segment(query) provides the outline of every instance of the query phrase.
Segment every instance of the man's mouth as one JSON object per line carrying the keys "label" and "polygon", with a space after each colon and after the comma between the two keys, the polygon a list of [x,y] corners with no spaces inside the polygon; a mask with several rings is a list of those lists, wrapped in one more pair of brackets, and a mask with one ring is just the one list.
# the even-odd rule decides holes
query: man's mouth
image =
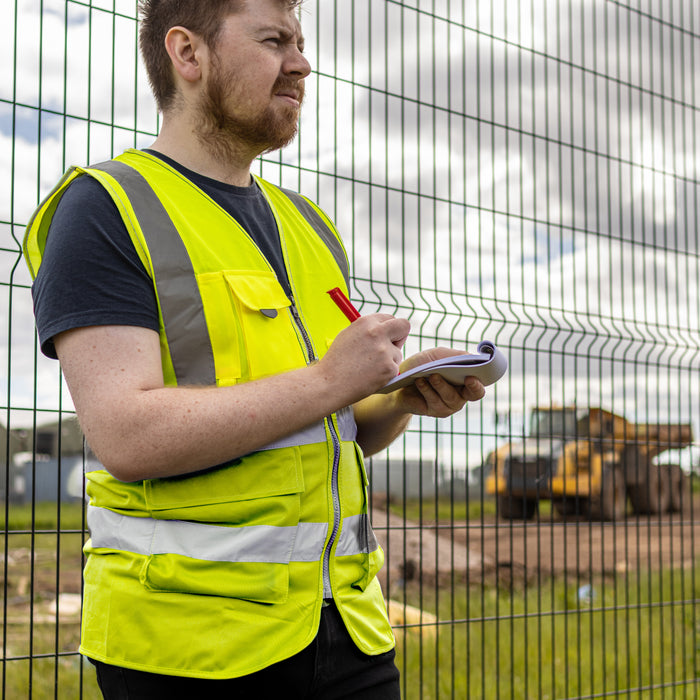
{"label": "man's mouth", "polygon": [[302,86],[297,84],[278,85],[276,90],[272,90],[275,96],[285,101],[298,109],[302,103],[304,95],[304,91]]}
{"label": "man's mouth", "polygon": [[298,92],[294,91],[285,90],[276,93],[276,97],[278,97],[286,101],[296,107],[300,107],[300,96]]}

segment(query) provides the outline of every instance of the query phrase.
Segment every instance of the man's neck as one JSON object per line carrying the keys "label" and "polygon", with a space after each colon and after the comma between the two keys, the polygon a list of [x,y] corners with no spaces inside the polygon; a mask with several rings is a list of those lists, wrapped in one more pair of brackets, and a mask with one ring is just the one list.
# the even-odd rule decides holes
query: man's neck
{"label": "man's neck", "polygon": [[210,148],[201,143],[190,129],[168,124],[166,119],[159,135],[150,148],[167,156],[188,169],[210,178],[233,185],[244,187],[251,185],[250,167],[255,156],[248,153],[243,154],[231,147],[224,157],[219,148],[215,150],[213,143]]}

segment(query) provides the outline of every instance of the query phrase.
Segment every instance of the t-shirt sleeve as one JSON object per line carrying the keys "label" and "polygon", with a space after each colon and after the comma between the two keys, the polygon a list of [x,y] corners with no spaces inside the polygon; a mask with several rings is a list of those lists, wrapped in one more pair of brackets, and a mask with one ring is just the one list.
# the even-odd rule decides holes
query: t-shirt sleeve
{"label": "t-shirt sleeve", "polygon": [[103,187],[90,176],[85,175],[74,181],[63,194],[52,220],[41,265],[32,289],[35,316],[42,352],[49,357],[56,358],[53,340],[58,333],[75,328],[98,325],[126,325],[143,327],[159,331],[159,316],[153,284],[135,249],[115,204]]}

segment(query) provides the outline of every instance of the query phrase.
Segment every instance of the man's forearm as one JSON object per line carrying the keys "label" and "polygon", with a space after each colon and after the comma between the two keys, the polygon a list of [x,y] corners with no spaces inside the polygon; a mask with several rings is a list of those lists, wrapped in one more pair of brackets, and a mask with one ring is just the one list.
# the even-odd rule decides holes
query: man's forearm
{"label": "man's forearm", "polygon": [[406,431],[412,417],[412,413],[407,413],[400,407],[395,399],[395,394],[373,394],[354,405],[355,418],[358,429],[357,440],[366,456],[370,456],[384,449]]}
{"label": "man's forearm", "polygon": [[164,387],[158,334],[149,329],[117,326],[89,327],[66,331],[55,338],[56,348],[85,436],[101,462],[116,478],[128,481],[178,475],[199,470],[234,459],[306,427],[370,394],[397,373],[401,353],[394,340],[408,332],[408,322],[377,314],[364,317],[340,333],[321,361],[286,373],[226,387]]}
{"label": "man's forearm", "polygon": [[298,371],[232,387],[166,387],[137,391],[123,397],[124,405],[117,418],[113,407],[105,406],[104,412],[95,407],[83,412],[82,424],[88,441],[107,470],[119,479],[127,481],[180,475],[230,461],[304,428],[338,409],[333,398],[324,388],[323,382],[310,367]]}

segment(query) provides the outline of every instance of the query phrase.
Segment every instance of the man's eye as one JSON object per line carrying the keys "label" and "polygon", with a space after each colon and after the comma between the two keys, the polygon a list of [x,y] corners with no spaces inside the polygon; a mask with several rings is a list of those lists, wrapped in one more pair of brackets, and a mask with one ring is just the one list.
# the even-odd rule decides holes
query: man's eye
{"label": "man's eye", "polygon": [[275,45],[279,45],[281,41],[279,37],[270,37],[263,40],[267,43],[271,43]]}

